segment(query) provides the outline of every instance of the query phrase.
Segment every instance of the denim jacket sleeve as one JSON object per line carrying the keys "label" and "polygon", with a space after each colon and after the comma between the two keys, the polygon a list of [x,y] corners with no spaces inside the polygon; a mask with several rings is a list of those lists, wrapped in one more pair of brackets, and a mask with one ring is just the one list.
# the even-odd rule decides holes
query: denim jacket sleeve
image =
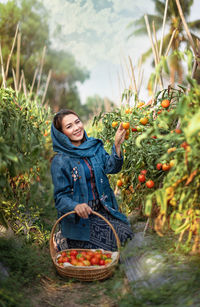
{"label": "denim jacket sleeve", "polygon": [[56,155],[53,160],[51,166],[51,171],[52,179],[54,187],[54,192],[55,206],[57,210],[63,213],[65,213],[74,210],[75,206],[79,203],[74,201],[72,196],[73,192],[72,184],[70,176],[71,175],[69,170],[67,170],[67,166],[69,165],[68,161],[64,161],[62,155]]}
{"label": "denim jacket sleeve", "polygon": [[121,171],[121,170],[123,163],[123,156],[119,157],[118,156],[116,152],[115,145],[113,145],[112,150],[112,152],[110,156],[104,149],[105,154],[104,155],[104,169],[106,174],[115,174]]}

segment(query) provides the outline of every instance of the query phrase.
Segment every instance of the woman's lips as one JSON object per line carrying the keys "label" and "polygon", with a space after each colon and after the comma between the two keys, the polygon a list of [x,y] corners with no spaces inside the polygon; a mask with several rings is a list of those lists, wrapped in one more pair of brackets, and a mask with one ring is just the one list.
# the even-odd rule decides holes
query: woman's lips
{"label": "woman's lips", "polygon": [[74,133],[74,136],[80,136],[82,133],[82,131],[78,131],[80,132]]}

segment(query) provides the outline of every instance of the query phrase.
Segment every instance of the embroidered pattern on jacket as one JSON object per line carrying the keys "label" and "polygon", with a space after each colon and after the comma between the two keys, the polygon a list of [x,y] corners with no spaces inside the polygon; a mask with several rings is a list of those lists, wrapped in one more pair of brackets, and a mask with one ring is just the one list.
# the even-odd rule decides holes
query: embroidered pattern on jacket
{"label": "embroidered pattern on jacket", "polygon": [[79,177],[78,173],[78,169],[79,168],[75,167],[73,168],[71,174],[72,172],[72,177],[74,180],[75,182]]}

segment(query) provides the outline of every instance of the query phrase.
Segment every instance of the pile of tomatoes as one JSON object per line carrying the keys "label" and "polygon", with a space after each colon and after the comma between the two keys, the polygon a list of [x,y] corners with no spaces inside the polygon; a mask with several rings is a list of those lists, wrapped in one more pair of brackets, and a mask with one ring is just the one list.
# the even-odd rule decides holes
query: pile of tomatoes
{"label": "pile of tomatoes", "polygon": [[70,250],[66,250],[68,251],[63,251],[57,255],[57,262],[60,266],[64,266],[65,263],[72,264],[70,265],[77,266],[102,266],[110,264],[113,261],[111,252],[104,252],[101,250],[88,250],[84,251]]}

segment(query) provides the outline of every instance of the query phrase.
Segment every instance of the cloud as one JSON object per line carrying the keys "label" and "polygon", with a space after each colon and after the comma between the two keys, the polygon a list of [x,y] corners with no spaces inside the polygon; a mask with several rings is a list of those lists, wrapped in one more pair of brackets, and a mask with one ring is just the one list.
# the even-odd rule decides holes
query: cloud
{"label": "cloud", "polygon": [[[129,34],[126,28],[127,24],[135,18],[140,17],[145,9],[151,4],[152,7],[152,4],[150,0],[142,0],[133,2],[132,0],[120,1],[122,0],[103,0],[99,1],[93,0],[77,0],[73,1],[69,0],[44,0],[44,3],[49,10],[50,14],[50,21],[52,37],[52,45],[58,49],[63,49],[71,52],[79,62],[90,69],[91,69],[100,61],[110,61],[115,64],[119,63],[119,58],[120,50],[130,48],[135,56],[138,52],[138,45],[134,44],[134,40],[128,42],[126,38]],[[60,35],[55,35],[56,26],[60,25],[61,31]],[[144,40],[140,40],[140,47],[145,47]]]}

